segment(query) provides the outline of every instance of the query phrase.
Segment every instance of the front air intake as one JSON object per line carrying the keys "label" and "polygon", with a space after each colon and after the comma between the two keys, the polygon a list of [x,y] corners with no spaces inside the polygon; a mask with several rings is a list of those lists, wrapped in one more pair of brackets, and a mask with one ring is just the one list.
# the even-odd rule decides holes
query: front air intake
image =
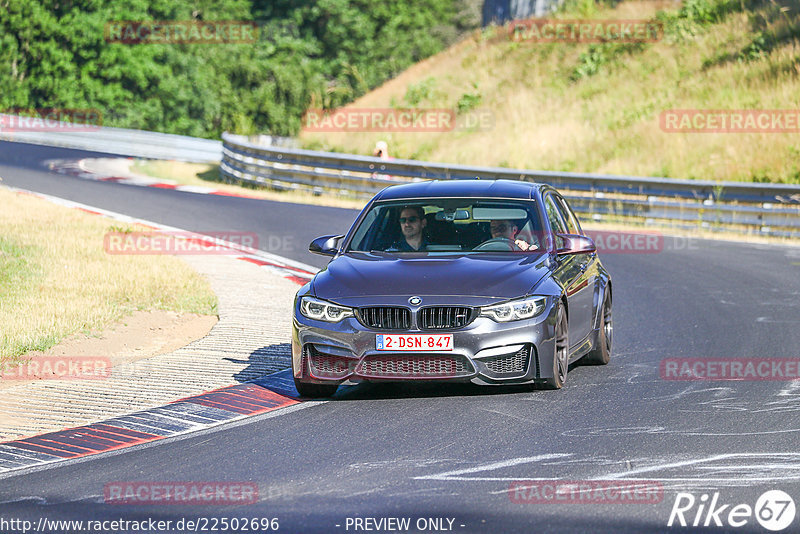
{"label": "front air intake", "polygon": [[358,308],[356,314],[359,321],[364,325],[370,328],[385,330],[408,330],[411,326],[411,313],[409,309],[402,307],[364,307]]}
{"label": "front air intake", "polygon": [[440,306],[428,307],[420,309],[418,313],[418,325],[421,330],[428,330],[454,329],[463,327],[469,324],[474,318],[473,309],[468,307]]}
{"label": "front air intake", "polygon": [[471,363],[464,357],[459,355],[392,354],[394,355],[377,355],[365,357],[355,370],[356,374],[370,378],[454,378],[468,376],[474,373]]}

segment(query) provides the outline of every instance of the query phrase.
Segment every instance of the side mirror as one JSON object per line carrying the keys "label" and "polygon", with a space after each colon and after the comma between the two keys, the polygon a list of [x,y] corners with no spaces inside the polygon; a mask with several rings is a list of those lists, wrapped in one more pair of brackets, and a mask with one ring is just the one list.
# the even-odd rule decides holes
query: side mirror
{"label": "side mirror", "polygon": [[345,236],[341,235],[330,235],[326,236],[322,236],[315,239],[309,244],[309,251],[316,254],[330,256],[335,256],[338,251],[340,240]]}
{"label": "side mirror", "polygon": [[555,251],[557,255],[569,255],[576,254],[591,253],[596,251],[596,246],[594,242],[591,238],[585,236],[572,234],[556,234],[556,237],[563,241],[563,245]]}

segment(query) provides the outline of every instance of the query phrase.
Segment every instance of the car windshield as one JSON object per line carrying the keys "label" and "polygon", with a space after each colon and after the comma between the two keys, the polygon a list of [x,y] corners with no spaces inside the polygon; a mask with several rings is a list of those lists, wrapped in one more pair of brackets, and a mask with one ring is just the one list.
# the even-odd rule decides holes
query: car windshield
{"label": "car windshield", "polygon": [[376,203],[364,217],[350,241],[347,251],[408,253],[421,252],[441,254],[456,253],[507,252],[537,252],[543,247],[540,241],[542,226],[534,200],[521,201],[498,199],[470,199],[429,199],[410,201]]}

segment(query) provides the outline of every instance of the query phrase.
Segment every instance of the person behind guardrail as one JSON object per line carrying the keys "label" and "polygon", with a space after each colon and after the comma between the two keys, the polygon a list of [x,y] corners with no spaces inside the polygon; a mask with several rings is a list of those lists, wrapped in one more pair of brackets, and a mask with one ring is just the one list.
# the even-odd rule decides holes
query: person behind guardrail
{"label": "person behind guardrail", "polygon": [[373,155],[373,156],[378,157],[382,159],[390,159],[388,152],[388,144],[384,141],[377,141]]}
{"label": "person behind guardrail", "polygon": [[[375,148],[373,152],[373,156],[384,160],[388,160],[393,159],[389,154],[388,149],[388,145],[386,141],[381,140],[376,143]],[[373,173],[372,176],[374,178],[387,179],[391,180],[395,179],[390,175],[386,174]]]}
{"label": "person behind guardrail", "polygon": [[422,233],[427,224],[427,220],[424,215],[424,209],[420,206],[407,206],[402,209],[400,213],[399,221],[403,238],[396,241],[386,251],[395,252],[419,252],[426,251],[426,248],[429,243]]}

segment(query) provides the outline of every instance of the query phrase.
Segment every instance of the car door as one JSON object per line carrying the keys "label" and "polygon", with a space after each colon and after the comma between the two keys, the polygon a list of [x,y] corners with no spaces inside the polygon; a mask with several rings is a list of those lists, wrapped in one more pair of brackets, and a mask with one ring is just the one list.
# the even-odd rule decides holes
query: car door
{"label": "car door", "polygon": [[[569,309],[569,330],[570,350],[575,349],[585,341],[589,335],[591,330],[593,313],[593,299],[594,285],[590,280],[591,276],[587,274],[591,260],[589,254],[559,255],[557,259],[559,264],[556,270],[556,276],[561,280],[566,292]],[[553,233],[572,233],[579,234],[580,230],[574,217],[571,220],[569,211],[564,207],[562,198],[554,192],[548,192],[545,196],[545,210]],[[563,244],[556,237],[556,248]]]}

